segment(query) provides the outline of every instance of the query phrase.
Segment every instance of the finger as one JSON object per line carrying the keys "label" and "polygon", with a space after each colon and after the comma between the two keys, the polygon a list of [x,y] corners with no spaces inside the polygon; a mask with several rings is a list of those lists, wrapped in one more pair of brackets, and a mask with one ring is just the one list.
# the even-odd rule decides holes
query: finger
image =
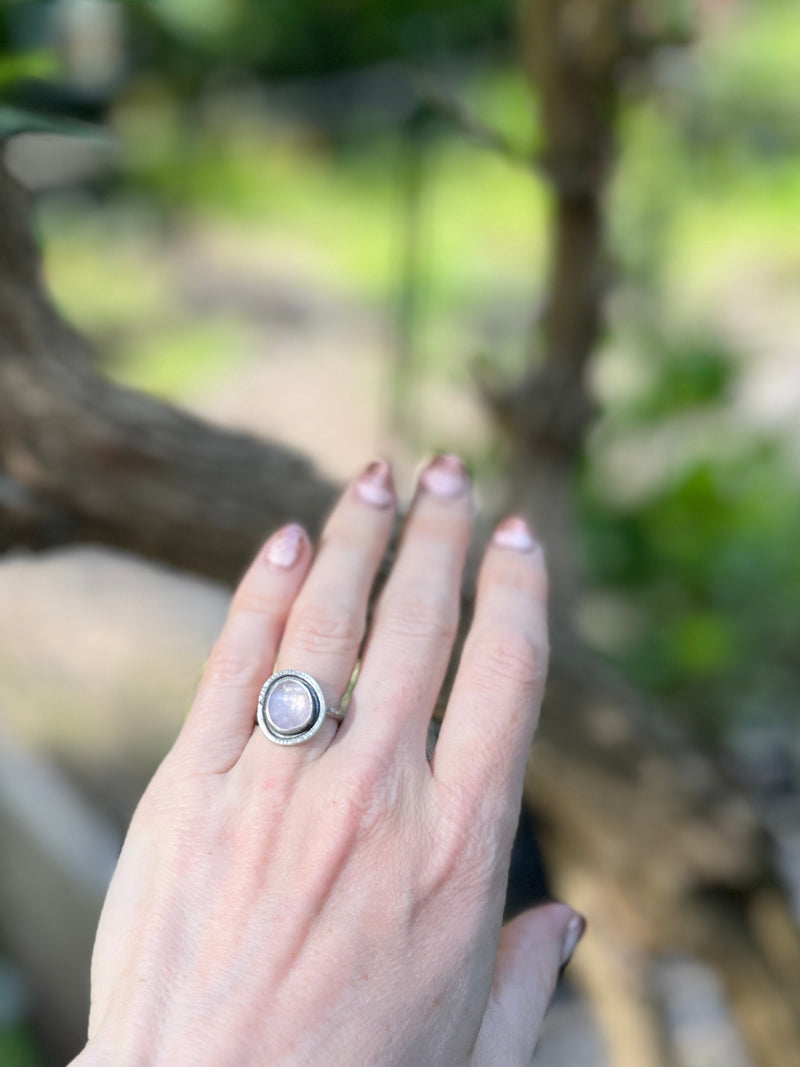
{"label": "finger", "polygon": [[[277,657],[276,670],[298,670],[311,675],[319,683],[328,704],[339,704],[354,669],[364,634],[369,596],[380,563],[385,553],[393,525],[396,501],[390,468],[385,462],[373,463],[346,490],[325,526],[316,558],[303,586],[290,611]],[[308,742],[277,754],[284,765],[296,767],[324,751],[338,728],[336,723],[328,720]],[[257,760],[264,759],[263,736],[256,734],[253,738]]]}
{"label": "finger", "polygon": [[293,524],[284,527],[269,538],[248,569],[234,594],[225,624],[210,654],[195,699],[176,747],[185,750],[209,772],[225,772],[235,763],[252,733],[257,696],[264,679],[272,672],[281,635],[292,604],[306,574],[311,560],[310,544],[303,529]]}
{"label": "finger", "polygon": [[362,742],[369,735],[380,744],[404,735],[420,754],[424,754],[427,728],[447,667],[458,623],[462,574],[469,538],[472,510],[472,500],[468,475],[458,457],[444,455],[436,457],[422,472],[415,499],[406,522],[395,564],[376,608],[371,637],[364,654],[351,705],[355,713],[350,725],[354,742]]}
{"label": "finger", "polygon": [[546,609],[547,579],[542,550],[524,520],[512,517],[499,525],[486,552],[479,577],[474,618],[465,645],[434,755],[434,775],[442,781],[471,787],[475,794],[485,798],[498,797],[516,822],[524,771],[542,699],[548,654]]}
{"label": "finger", "polygon": [[474,1052],[473,1067],[492,1067],[499,1063],[513,1067],[528,1067],[535,1049],[545,1012],[553,994],[560,971],[570,959],[587,926],[584,918],[564,904],[547,904],[522,913],[502,929],[492,990]]}

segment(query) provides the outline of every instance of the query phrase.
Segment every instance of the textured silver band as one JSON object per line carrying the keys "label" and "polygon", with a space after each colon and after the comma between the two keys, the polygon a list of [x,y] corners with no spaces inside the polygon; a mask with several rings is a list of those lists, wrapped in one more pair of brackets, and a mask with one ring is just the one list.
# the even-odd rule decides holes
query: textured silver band
{"label": "textured silver band", "polygon": [[281,745],[296,745],[309,740],[320,728],[327,716],[340,724],[345,714],[338,706],[327,704],[319,683],[310,674],[292,669],[286,669],[274,673],[266,680],[259,695],[256,718],[259,727],[271,742]]}

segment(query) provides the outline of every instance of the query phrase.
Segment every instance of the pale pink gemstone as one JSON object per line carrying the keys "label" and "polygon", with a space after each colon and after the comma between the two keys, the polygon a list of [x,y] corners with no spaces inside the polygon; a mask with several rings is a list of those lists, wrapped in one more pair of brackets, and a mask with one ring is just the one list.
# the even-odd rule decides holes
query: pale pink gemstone
{"label": "pale pink gemstone", "polygon": [[316,714],[316,704],[311,692],[303,683],[296,679],[288,677],[276,681],[268,691],[265,710],[269,721],[278,732],[291,734],[301,732],[313,724]]}

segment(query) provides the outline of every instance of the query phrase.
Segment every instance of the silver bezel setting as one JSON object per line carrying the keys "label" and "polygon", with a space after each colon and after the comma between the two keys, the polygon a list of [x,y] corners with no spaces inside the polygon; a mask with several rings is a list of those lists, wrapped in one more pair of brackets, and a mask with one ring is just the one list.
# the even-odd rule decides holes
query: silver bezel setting
{"label": "silver bezel setting", "polygon": [[[302,743],[310,739],[320,728],[326,716],[326,704],[324,695],[318,683],[312,676],[294,669],[286,669],[274,673],[263,685],[258,699],[257,722],[262,731],[271,742],[281,745],[293,745]],[[266,704],[268,694],[273,685],[282,678],[292,678],[302,683],[309,691],[315,706],[315,717],[310,726],[298,733],[283,733],[271,724],[267,713]]]}

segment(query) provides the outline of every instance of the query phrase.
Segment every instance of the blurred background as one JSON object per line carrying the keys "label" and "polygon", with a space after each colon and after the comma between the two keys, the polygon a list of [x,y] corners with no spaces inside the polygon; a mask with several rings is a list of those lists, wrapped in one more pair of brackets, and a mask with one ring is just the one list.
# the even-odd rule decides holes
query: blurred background
{"label": "blurred background", "polygon": [[[550,889],[588,914],[590,931],[557,995],[534,1063],[544,1067],[788,1067],[800,1063],[800,493],[800,8],[791,0],[276,0],[6,0],[0,7],[0,128],[6,169],[33,197],[29,219],[7,183],[0,198],[0,1007],[0,1065],[50,1067],[77,1050],[85,1024],[90,936],[125,825],[145,783],[176,733],[248,552],[309,485],[304,517],[311,526],[330,501],[330,488],[378,453],[392,457],[406,499],[417,461],[435,448],[461,452],[475,473],[484,524],[508,508],[529,513],[543,534],[553,570],[553,679],[525,799]],[[141,485],[138,444],[172,405],[193,418],[187,440],[207,441],[208,475],[185,480],[175,436],[155,437],[152,482]],[[514,892],[535,895],[541,881],[526,837],[515,854]],[[262,471],[277,470],[275,495],[236,529]],[[103,446],[81,451],[99,410],[108,416]],[[185,516],[197,531],[196,547],[174,548]],[[29,270],[25,242],[35,231],[43,272]],[[219,495],[234,519],[202,525]],[[314,464],[290,468],[287,449]]]}

